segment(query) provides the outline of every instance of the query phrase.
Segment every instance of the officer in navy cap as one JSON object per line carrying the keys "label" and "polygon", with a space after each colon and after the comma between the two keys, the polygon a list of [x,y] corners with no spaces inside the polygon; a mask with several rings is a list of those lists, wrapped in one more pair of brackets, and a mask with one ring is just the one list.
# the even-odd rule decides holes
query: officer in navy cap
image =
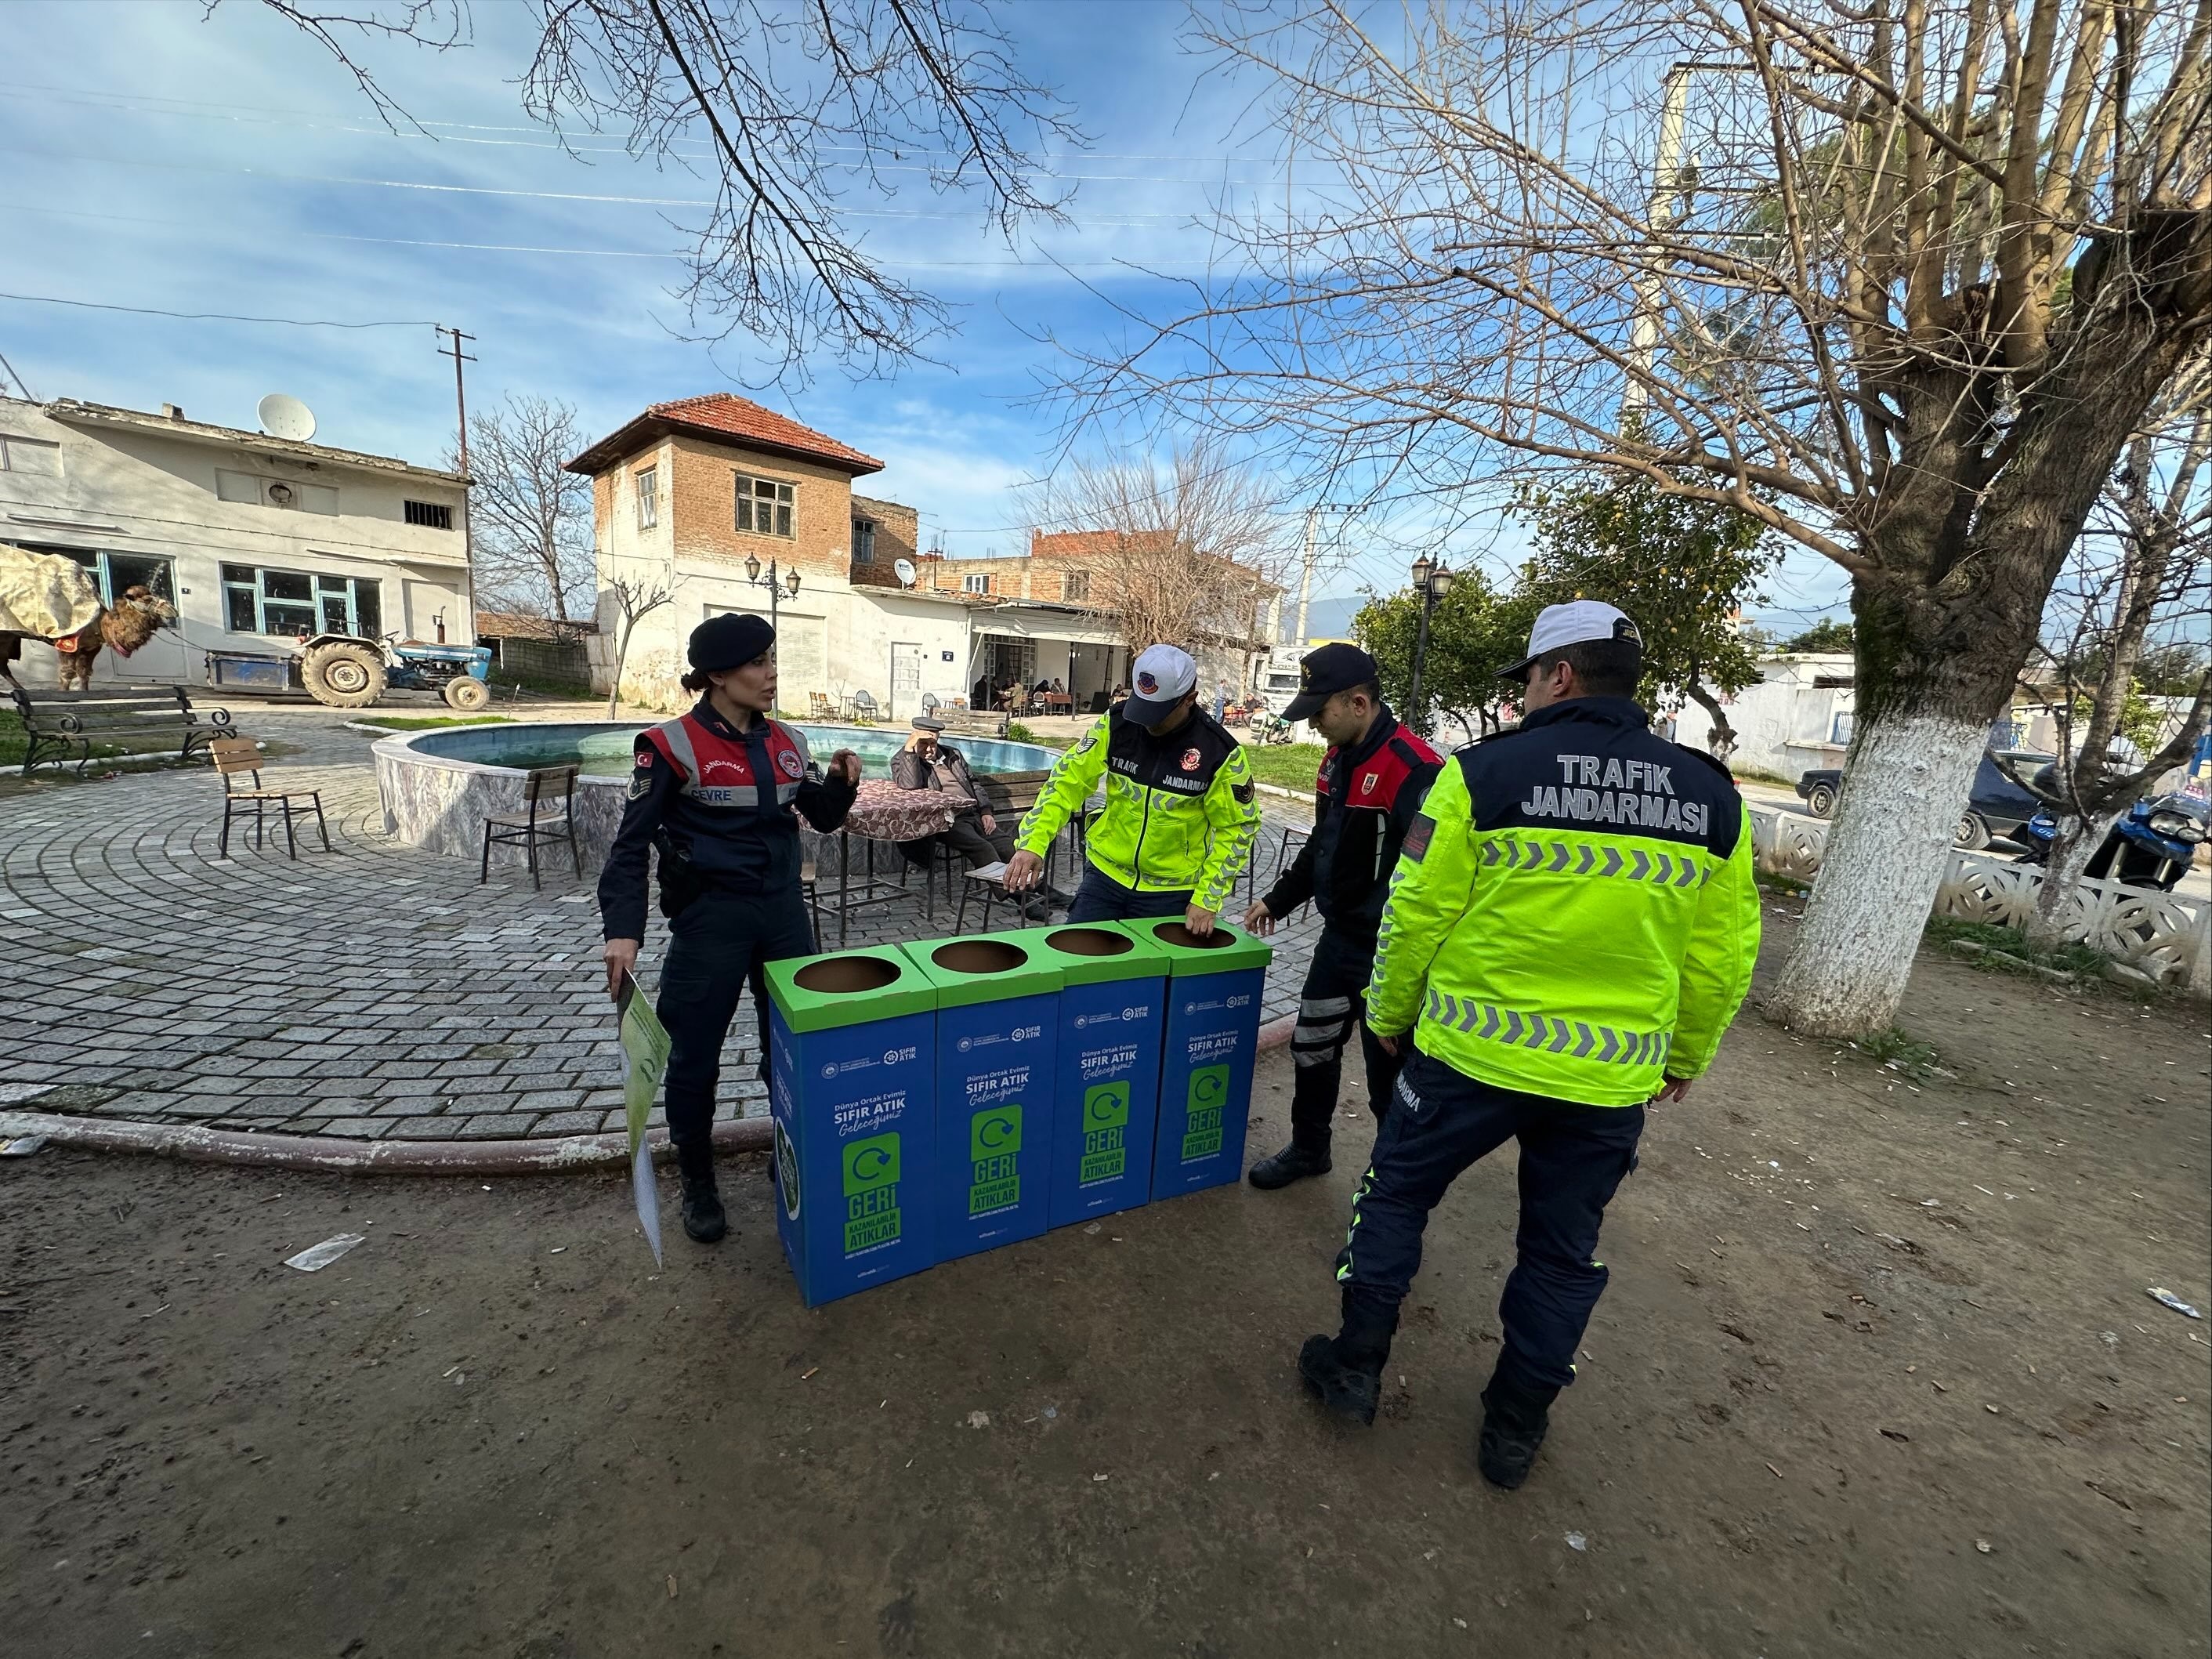
{"label": "officer in navy cap", "polygon": [[1328,746],[1316,779],[1314,829],[1297,859],[1243,917],[1246,929],[1265,936],[1300,905],[1311,900],[1324,922],[1301,990],[1291,1042],[1294,1072],[1291,1143],[1255,1165],[1248,1177],[1255,1187],[1271,1190],[1331,1170],[1332,1131],[1341,1082],[1342,1056],[1356,1029],[1360,1034],[1368,1105],[1378,1123],[1386,1114],[1400,1064],[1363,1026],[1364,996],[1376,951],[1381,916],[1402,845],[1443,762],[1425,740],[1397,720],[1383,701],[1376,659],[1355,645],[1333,642],[1311,652],[1300,663],[1300,690],[1284,718],[1308,720]]}
{"label": "officer in navy cap", "polygon": [[646,924],[647,848],[658,851],[661,908],[671,925],[656,1012],[672,1037],[665,1080],[666,1118],[682,1176],[684,1227],[694,1240],[711,1244],[727,1232],[713,1167],[711,1136],[721,1049],[743,991],[750,981],[765,1034],[764,963],[815,952],[817,946],[800,886],[799,816],[823,833],[841,827],[857,793],[861,763],[851,750],[836,751],[825,778],[813,764],[804,732],[769,717],[778,687],[772,627],[757,615],[734,613],[712,617],[691,633],[683,687],[700,698],[690,713],[638,734],[625,811],[599,883],[609,990],[615,996],[635,964]]}

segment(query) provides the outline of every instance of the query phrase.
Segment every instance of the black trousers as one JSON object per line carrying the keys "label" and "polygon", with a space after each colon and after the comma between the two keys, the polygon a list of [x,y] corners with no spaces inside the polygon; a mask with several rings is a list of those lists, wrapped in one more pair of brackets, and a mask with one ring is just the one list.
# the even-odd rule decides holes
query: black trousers
{"label": "black trousers", "polygon": [[769,961],[813,954],[817,947],[801,893],[795,885],[788,893],[747,894],[708,891],[672,920],[670,951],[663,967],[656,1011],[672,1041],[665,1081],[666,1115],[671,1138],[679,1152],[702,1157],[710,1142],[723,1045],[744,991],[751,986],[765,1048],[769,1011],[763,969]]}
{"label": "black trousers", "polygon": [[1012,855],[1013,828],[1002,823],[995,832],[987,832],[981,827],[980,813],[971,811],[959,812],[950,829],[935,839],[950,847],[969,869],[977,869],[995,862],[1002,862]]}
{"label": "black trousers", "polygon": [[1194,896],[1191,891],[1149,891],[1127,888],[1093,866],[1086,867],[1066,915],[1070,924],[1183,916]]}
{"label": "black trousers", "polygon": [[1430,1212],[1463,1170],[1510,1139],[1518,1139],[1520,1214],[1515,1265],[1500,1304],[1504,1342],[1498,1374],[1530,1390],[1556,1390],[1573,1382],[1575,1354],[1609,1275],[1595,1255],[1606,1206],[1635,1164],[1644,1108],[1592,1107],[1492,1087],[1418,1052],[1406,1063],[1355,1198],[1350,1230],[1337,1263],[1337,1277],[1358,1301],[1394,1314],[1419,1269],[1423,1232]]}
{"label": "black trousers", "polygon": [[1402,1060],[1387,1052],[1364,1024],[1364,994],[1370,975],[1375,945],[1371,939],[1348,939],[1326,926],[1316,943],[1302,988],[1291,1046],[1294,1062],[1294,1088],[1291,1111],[1293,1141],[1301,1148],[1323,1153],[1329,1148],[1333,1120],[1341,1089],[1343,1056],[1356,1029],[1362,1050],[1370,1109],[1379,1123],[1386,1115]]}

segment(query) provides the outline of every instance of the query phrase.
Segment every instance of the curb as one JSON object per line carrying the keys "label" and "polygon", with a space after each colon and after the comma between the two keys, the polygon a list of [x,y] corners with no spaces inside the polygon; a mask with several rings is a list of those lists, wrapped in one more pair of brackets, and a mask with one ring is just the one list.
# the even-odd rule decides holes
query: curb
{"label": "curb", "polygon": [[[94,1119],[25,1110],[0,1111],[0,1139],[43,1134],[50,1144],[88,1151],[132,1153],[241,1168],[359,1175],[550,1175],[620,1169],[629,1164],[627,1135],[622,1133],[487,1142],[440,1140],[377,1141],[212,1129],[196,1126]],[[771,1119],[760,1118],[717,1123],[713,1138],[716,1152],[765,1152],[772,1144]],[[1288,1044],[1297,1017],[1290,1014],[1261,1027],[1256,1052],[1268,1053]],[[673,1156],[665,1127],[648,1131],[647,1142],[656,1163]]]}

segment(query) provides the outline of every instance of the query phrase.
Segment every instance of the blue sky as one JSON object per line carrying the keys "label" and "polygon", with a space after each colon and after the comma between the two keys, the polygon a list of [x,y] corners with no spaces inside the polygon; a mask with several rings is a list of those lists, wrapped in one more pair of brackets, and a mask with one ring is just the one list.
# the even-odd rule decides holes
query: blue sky
{"label": "blue sky", "polygon": [[[682,339],[680,205],[706,193],[696,176],[627,158],[616,135],[580,140],[592,153],[568,156],[522,112],[514,83],[533,40],[525,7],[479,3],[472,46],[441,54],[390,44],[363,48],[383,83],[436,137],[390,132],[325,51],[252,0],[219,5],[15,0],[0,15],[0,291],[186,311],[414,325],[344,330],[196,322],[0,300],[0,349],[33,392],[147,408],[178,402],[192,417],[248,428],[263,392],[289,392],[316,410],[321,441],[432,461],[451,441],[453,380],[427,324],[456,324],[475,336],[471,406],[516,391],[564,398],[592,434],[610,430],[648,403],[758,379],[760,362],[735,341],[712,347]],[[892,200],[860,202],[872,249],[952,305],[961,332],[892,380],[852,382],[828,366],[802,393],[750,393],[887,461],[862,488],[915,504],[955,554],[1018,546],[1016,487],[1054,460],[1055,416],[1032,403],[1046,351],[1037,336],[1103,342],[1117,328],[1109,301],[1144,305],[1150,284],[1117,263],[1194,270],[1208,245],[1195,221],[1218,191],[1281,192],[1274,153],[1233,143],[1248,89],[1206,76],[1181,46],[1182,0],[1030,0],[1003,10],[1030,74],[1060,89],[1094,144],[1066,160],[1073,222],[1012,247],[983,228],[975,207],[914,187]],[[1357,526],[1318,591],[1338,599],[1403,582],[1400,551],[1364,551]],[[1776,587],[1782,624],[1833,601],[1839,585],[1813,561],[1791,559]],[[1340,605],[1317,605],[1316,632],[1340,626]]]}

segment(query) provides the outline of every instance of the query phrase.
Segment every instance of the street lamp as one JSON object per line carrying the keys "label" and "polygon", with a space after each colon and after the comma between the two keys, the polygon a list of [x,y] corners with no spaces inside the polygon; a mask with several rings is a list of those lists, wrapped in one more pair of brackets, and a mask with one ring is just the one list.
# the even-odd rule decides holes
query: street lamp
{"label": "street lamp", "polygon": [[747,582],[768,589],[770,603],[772,631],[777,629],[781,595],[786,593],[795,599],[801,587],[800,572],[795,568],[782,574],[780,581],[777,562],[772,559],[766,567],[767,574],[763,578],[762,563],[757,556],[749,555],[744,562]]}
{"label": "street lamp", "polygon": [[1420,597],[1420,608],[1410,686],[1408,715],[1416,731],[1426,736],[1430,726],[1422,697],[1421,684],[1433,609],[1449,592],[1455,578],[1450,570],[1424,555],[1412,564],[1411,572],[1416,591]]}

